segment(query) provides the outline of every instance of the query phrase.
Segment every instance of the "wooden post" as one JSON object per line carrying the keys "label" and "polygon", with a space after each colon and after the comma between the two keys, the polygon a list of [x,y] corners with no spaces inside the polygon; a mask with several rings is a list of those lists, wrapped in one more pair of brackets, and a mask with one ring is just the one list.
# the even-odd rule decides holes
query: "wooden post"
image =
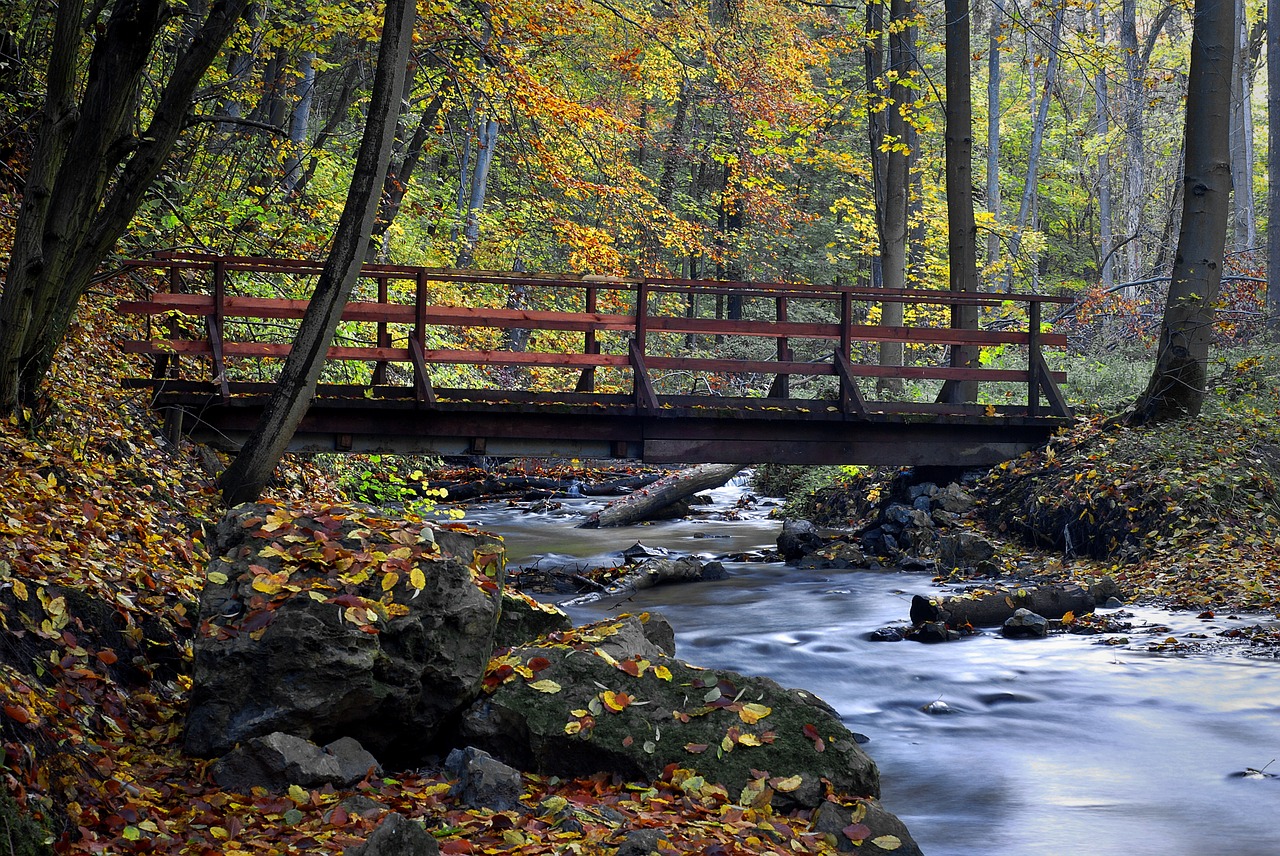
{"label": "wooden post", "polygon": [[1032,298],[1028,304],[1028,398],[1027,413],[1031,416],[1039,415],[1040,391],[1040,374],[1039,369],[1042,364],[1040,344],[1041,308],[1039,302]]}
{"label": "wooden post", "polygon": [[[574,391],[581,393],[593,393],[595,389],[595,366],[589,366],[582,369]],[[584,354],[600,354],[600,348],[594,327],[584,331]],[[585,299],[585,312],[594,314],[598,311],[598,288],[593,285],[587,285]]]}
{"label": "wooden post", "polygon": [[413,363],[415,382],[415,394],[418,401],[432,405],[436,402],[424,356],[425,346],[425,330],[427,319],[428,281],[426,269],[418,268],[416,277],[415,298],[415,326],[413,335],[410,340],[410,350]]}
{"label": "wooden post", "polygon": [[[375,365],[371,382],[373,386],[382,385],[386,383],[388,364],[386,360],[380,360]],[[391,341],[386,320],[382,320],[377,323],[377,346],[381,348],[387,348],[391,346]],[[378,289],[378,304],[385,307],[388,303],[388,278],[380,275],[377,279]]]}
{"label": "wooden post", "polygon": [[[789,398],[789,376],[783,372],[779,372],[775,377],[768,394],[769,398]],[[788,303],[786,297],[776,297],[775,302],[775,321],[780,324],[786,323],[788,319]],[[780,335],[777,339],[777,359],[781,362],[791,361],[792,356],[788,338]]]}
{"label": "wooden post", "polygon": [[206,319],[207,331],[213,360],[213,381],[218,384],[221,398],[225,400],[229,397],[229,386],[222,344],[224,339],[225,319],[226,263],[225,257],[219,257],[214,261],[213,306],[213,315]]}

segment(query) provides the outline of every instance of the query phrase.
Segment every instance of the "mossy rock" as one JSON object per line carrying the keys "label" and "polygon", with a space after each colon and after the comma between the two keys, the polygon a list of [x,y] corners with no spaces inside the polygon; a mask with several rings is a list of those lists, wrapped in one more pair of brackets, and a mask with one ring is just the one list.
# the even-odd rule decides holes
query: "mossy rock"
{"label": "mossy rock", "polygon": [[723,784],[732,799],[764,772],[775,792],[775,804],[814,807],[822,800],[827,784],[836,792],[862,796],[879,795],[878,770],[831,708],[809,692],[784,688],[772,680],[716,669],[702,669],[654,652],[619,659],[600,649],[613,637],[628,632],[628,621],[620,620],[549,635],[541,644],[519,647],[492,662],[484,683],[492,691],[464,716],[461,738],[515,766],[545,774],[573,776],[608,771],[630,778],[657,779],[668,766],[694,770],[708,781]]}

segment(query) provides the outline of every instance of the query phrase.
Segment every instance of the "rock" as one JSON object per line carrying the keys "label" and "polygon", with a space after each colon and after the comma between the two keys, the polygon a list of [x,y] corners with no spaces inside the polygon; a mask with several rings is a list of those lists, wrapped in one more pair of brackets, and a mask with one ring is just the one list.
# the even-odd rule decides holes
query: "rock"
{"label": "rock", "polygon": [[[219,524],[201,602],[185,748],[189,754],[206,757],[223,754],[238,743],[279,730],[319,742],[350,735],[379,757],[392,751],[421,757],[446,721],[475,698],[493,647],[501,572],[501,548],[489,536],[360,516],[349,509],[309,510],[264,504],[237,506]],[[401,571],[393,577],[372,554],[395,555]],[[437,545],[465,554],[466,561],[440,556]],[[413,589],[411,571],[421,571],[424,588]],[[492,577],[470,570],[484,559]]]}
{"label": "rock", "polygon": [[363,844],[347,848],[344,852],[344,856],[439,856],[439,847],[433,836],[425,830],[421,824],[394,812],[385,817],[373,831]]}
{"label": "rock", "polygon": [[951,483],[937,493],[935,500],[939,508],[954,514],[965,514],[975,508],[976,502],[972,495],[962,488],[959,484]]}
{"label": "rock", "polygon": [[721,581],[729,578],[729,574],[722,562],[718,561],[711,561],[704,564],[701,571],[701,581]]}
{"label": "rock", "polygon": [[796,566],[802,569],[846,569],[863,567],[866,563],[866,558],[862,550],[855,544],[845,541],[837,541],[821,547],[800,559]]}
{"label": "rock", "polygon": [[912,508],[903,504],[893,503],[884,509],[883,514],[883,518],[891,523],[901,526],[907,525],[911,520],[911,516]]}
{"label": "rock", "polygon": [[929,482],[924,482],[910,486],[908,493],[910,497],[913,501],[922,498],[931,498],[938,493],[938,489],[935,483]]}
{"label": "rock", "polygon": [[959,638],[958,632],[949,629],[945,622],[938,621],[921,623],[908,637],[916,641],[927,643],[936,643],[953,641]]}
{"label": "rock", "polygon": [[639,829],[628,832],[623,842],[616,851],[616,856],[647,856],[659,852],[660,844],[666,841],[666,836],[661,830],[648,828],[650,829]]}
{"label": "rock", "polygon": [[869,634],[870,641],[887,642],[893,642],[902,641],[904,638],[904,632],[898,628],[890,627],[884,627],[876,630]]}
{"label": "rock", "polygon": [[896,856],[922,856],[921,851],[904,824],[895,816],[883,808],[878,800],[860,800],[852,807],[830,802],[823,802],[812,815],[811,824],[813,830],[822,834],[841,852],[856,852],[863,856],[892,853]]}
{"label": "rock", "polygon": [[486,752],[472,747],[451,750],[445,761],[445,770],[458,780],[452,794],[471,808],[505,811],[513,810],[519,807],[519,799],[523,789],[522,777],[519,771],[495,759]]}
{"label": "rock", "polygon": [[1089,593],[1097,604],[1104,604],[1114,599],[1118,601],[1122,599],[1122,592],[1119,586],[1111,576],[1103,576],[1089,586]]}
{"label": "rock", "polygon": [[372,771],[379,776],[382,770],[376,759],[351,738],[342,738],[322,748],[307,740],[280,731],[266,736],[253,738],[214,763],[210,771],[212,777],[222,789],[248,794],[254,786],[280,793],[293,784],[310,789],[330,785],[337,788],[349,787],[360,781]]}
{"label": "rock", "polygon": [[512,647],[527,644],[550,632],[569,630],[573,624],[564,612],[555,606],[541,603],[520,592],[504,588],[502,595],[502,611],[495,630],[494,647]]}
{"label": "rock", "polygon": [[1078,585],[1068,583],[1059,585],[1044,585],[1027,588],[1007,589],[1000,587],[944,598],[929,598],[919,595],[913,596],[910,608],[910,617],[913,624],[942,621],[952,628],[1000,626],[1019,609],[1025,609],[1048,618],[1062,618],[1069,612],[1081,615],[1093,612],[1095,606],[1092,596]]}
{"label": "rock", "polygon": [[1002,627],[1002,635],[1009,638],[1042,638],[1048,636],[1049,622],[1045,617],[1032,612],[1024,608],[1020,608],[1015,611],[1014,615],[1005,621]]}
{"label": "rock", "polygon": [[946,702],[939,700],[935,700],[924,705],[920,709],[921,711],[932,715],[946,715],[955,712]]}
{"label": "rock", "polygon": [[927,514],[931,512],[933,503],[931,497],[927,496],[918,496],[913,500],[912,507],[915,509]]}
{"label": "rock", "polygon": [[691,769],[736,794],[762,770],[772,776],[801,777],[796,789],[775,796],[776,807],[815,806],[822,798],[825,778],[836,791],[856,795],[878,795],[878,771],[831,708],[809,692],[787,689],[766,678],[744,676],[724,670],[699,669],[662,655],[623,659],[601,650],[601,645],[624,630],[620,621],[582,627],[562,637],[552,635],[547,644],[514,649],[505,660],[508,669],[537,660],[539,667],[531,681],[514,671],[463,716],[459,738],[520,769],[563,776],[589,775],[605,770],[627,778],[657,779],[668,764]]}
{"label": "rock", "polygon": [[777,548],[784,561],[795,561],[814,551],[823,545],[825,541],[818,532],[814,524],[807,520],[785,520],[777,541]]}
{"label": "rock", "polygon": [[969,567],[992,558],[996,550],[995,545],[975,533],[963,531],[952,535],[943,535],[938,540],[938,561],[945,568],[954,568]]}
{"label": "rock", "polygon": [[664,548],[655,548],[649,547],[638,541],[636,543],[620,552],[622,557],[627,563],[634,563],[649,559],[655,559],[669,557],[670,551]]}

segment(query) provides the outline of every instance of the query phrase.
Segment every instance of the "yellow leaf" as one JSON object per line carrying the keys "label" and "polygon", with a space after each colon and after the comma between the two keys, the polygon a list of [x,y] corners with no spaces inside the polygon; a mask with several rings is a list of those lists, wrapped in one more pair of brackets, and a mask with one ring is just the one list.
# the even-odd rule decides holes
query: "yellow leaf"
{"label": "yellow leaf", "polygon": [[757,735],[750,733],[744,733],[738,737],[737,742],[743,745],[752,746],[759,746],[763,744]]}
{"label": "yellow leaf", "polygon": [[381,587],[383,591],[389,591],[393,589],[399,580],[399,574],[394,572],[388,572],[382,577]]}
{"label": "yellow leaf", "polygon": [[739,716],[742,721],[747,724],[753,724],[757,722],[761,719],[771,714],[771,708],[757,703],[746,703],[739,712]]}
{"label": "yellow leaf", "polygon": [[543,679],[541,680],[529,683],[530,687],[540,692],[545,693],[552,694],[560,692],[562,689],[561,685],[554,681],[549,679]]}
{"label": "yellow leaf", "polygon": [[310,802],[310,793],[297,784],[291,784],[288,789],[288,796],[294,803],[300,806],[304,805]]}
{"label": "yellow leaf", "polygon": [[211,582],[219,585],[226,584],[229,579],[225,573],[214,571],[207,574],[207,579]]}
{"label": "yellow leaf", "polygon": [[659,665],[652,669],[653,674],[660,679],[669,682],[672,680],[672,672],[665,666]]}
{"label": "yellow leaf", "polygon": [[578,720],[572,720],[564,725],[564,733],[571,735],[580,733],[582,729],[582,722]]}
{"label": "yellow leaf", "polygon": [[902,846],[902,842],[897,836],[891,835],[885,835],[872,839],[872,843],[881,849],[890,851],[898,849]]}
{"label": "yellow leaf", "polygon": [[803,783],[803,777],[799,775],[794,775],[771,783],[773,788],[778,792],[787,793],[791,792],[799,788]]}
{"label": "yellow leaf", "polygon": [[421,568],[416,566],[410,570],[410,583],[413,588],[417,590],[423,590],[426,584],[425,575]]}
{"label": "yellow leaf", "polygon": [[25,584],[20,580],[14,579],[12,583],[13,592],[20,600],[25,601],[29,599],[29,593]]}

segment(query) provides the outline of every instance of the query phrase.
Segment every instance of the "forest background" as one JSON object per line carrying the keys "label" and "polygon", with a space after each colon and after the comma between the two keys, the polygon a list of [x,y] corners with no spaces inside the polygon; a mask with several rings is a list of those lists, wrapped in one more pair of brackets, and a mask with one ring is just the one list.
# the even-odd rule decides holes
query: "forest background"
{"label": "forest background", "polygon": [[[718,0],[701,3],[421,3],[390,171],[382,195],[368,260],[432,266],[850,284],[885,283],[880,259],[895,227],[886,214],[904,205],[905,285],[946,288],[948,272],[943,125],[943,9],[941,4],[851,4]],[[1172,261],[1182,207],[1183,113],[1193,15],[1186,3],[992,2],[972,5],[974,103],[975,181],[983,288],[1071,291],[1081,296],[1069,316],[1079,352],[1106,355],[1150,346]],[[381,21],[379,7],[252,3],[196,89],[174,150],[147,188],[112,255],[125,259],[163,248],[284,257],[323,257],[341,212],[367,106]],[[1266,318],[1264,171],[1257,153],[1266,135],[1259,70],[1265,44],[1265,8],[1239,1],[1230,131],[1234,187],[1227,263],[1218,309],[1220,343],[1248,340]],[[6,184],[0,246],[11,247],[55,38],[53,13],[42,4],[20,4],[2,12],[0,176]],[[196,4],[164,14],[156,47],[137,85],[133,120],[109,146],[120,164],[144,143],[143,128],[161,110],[164,85],[210,7]],[[467,299],[501,306],[512,296],[496,288]],[[897,157],[907,170],[901,199],[889,174]],[[103,36],[102,23],[86,17],[91,36]],[[96,39],[81,42],[82,61]]]}

